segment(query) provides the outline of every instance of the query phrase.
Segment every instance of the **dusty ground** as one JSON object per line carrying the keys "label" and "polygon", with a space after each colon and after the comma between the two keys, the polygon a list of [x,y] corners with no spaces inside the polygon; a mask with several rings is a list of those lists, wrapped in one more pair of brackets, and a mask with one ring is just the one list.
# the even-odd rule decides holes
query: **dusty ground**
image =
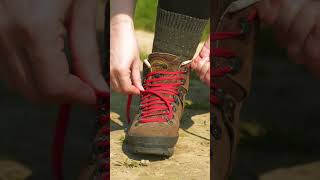
{"label": "dusty ground", "polygon": [[209,106],[208,97],[209,93],[208,88],[204,86],[196,80],[192,80],[191,83],[190,95],[188,99],[188,105],[183,118],[183,122],[180,131],[180,137],[173,156],[169,159],[165,159],[152,156],[145,156],[130,154],[127,150],[124,140],[124,132],[123,128],[126,127],[124,110],[126,98],[115,93],[112,94],[111,105],[114,104],[111,109],[111,131],[111,178],[117,180],[128,179],[132,180],[137,179],[187,179],[204,180],[210,178],[210,151],[210,139],[209,141],[210,125]]}

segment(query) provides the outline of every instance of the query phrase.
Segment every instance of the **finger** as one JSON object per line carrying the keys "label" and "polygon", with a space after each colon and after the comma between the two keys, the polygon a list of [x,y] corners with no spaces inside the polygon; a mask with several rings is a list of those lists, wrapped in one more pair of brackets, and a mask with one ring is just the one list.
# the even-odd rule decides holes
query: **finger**
{"label": "finger", "polygon": [[3,80],[6,84],[6,85],[11,91],[19,93],[21,95],[28,100],[32,102],[37,102],[39,99],[36,92],[31,83],[28,83],[27,79],[26,81],[26,76],[22,73],[18,71],[17,66],[11,67],[5,66],[6,69],[5,70],[1,68],[1,80]]}
{"label": "finger", "polygon": [[201,58],[202,57],[198,56],[192,61],[191,66],[191,68],[194,70],[196,70],[198,65],[201,60]]}
{"label": "finger", "polygon": [[132,79],[133,83],[140,91],[144,91],[144,89],[141,82],[140,66],[140,61],[141,63],[140,59],[138,59],[134,61],[132,67]]}
{"label": "finger", "polygon": [[288,55],[296,61],[301,61],[303,60],[299,59],[303,57],[303,47],[308,35],[311,31],[314,25],[315,24],[317,11],[313,8],[312,7],[313,5],[309,3],[309,4],[305,5],[304,7],[299,13],[296,17],[296,19],[289,31],[289,39],[290,37],[288,44]]}
{"label": "finger", "polygon": [[197,59],[198,58],[194,59],[191,63],[191,69],[193,69],[193,71],[196,67],[196,62],[195,62]]}
{"label": "finger", "polygon": [[99,92],[103,92],[107,90],[107,85],[104,79],[102,72],[101,62],[98,45],[97,39],[96,26],[96,1],[76,0],[74,5],[71,17],[69,29],[71,50],[72,52],[73,61],[72,61],[74,69],[75,74],[82,80]]}
{"label": "finger", "polygon": [[47,102],[62,103],[77,103],[94,104],[96,101],[95,93],[93,89],[78,77],[71,74],[69,68],[65,54],[63,53],[64,45],[64,41],[63,37],[65,30],[60,22],[52,22],[51,26],[43,27],[46,31],[32,36],[32,43],[27,47],[29,55],[27,59],[28,64],[37,89],[39,93]]}
{"label": "finger", "polygon": [[140,92],[138,88],[133,85],[131,80],[131,76],[130,72],[121,71],[117,77],[118,79],[119,84],[121,91],[121,93],[128,94],[136,94],[136,95],[140,94]]}
{"label": "finger", "polygon": [[209,57],[210,55],[210,37],[209,37],[203,46],[200,52],[195,58],[192,62],[191,64],[191,68],[194,69],[197,67],[197,63],[200,61],[205,57]]}
{"label": "finger", "polygon": [[199,56],[202,58],[211,56],[210,55],[210,37],[209,37],[202,48],[199,54]]}
{"label": "finger", "polygon": [[[258,10],[259,16],[263,22],[264,22],[271,25],[272,23],[273,25],[278,16],[280,7],[280,0],[263,0],[257,4],[257,8]],[[284,0],[281,0],[282,1]]]}
{"label": "finger", "polygon": [[284,46],[285,46],[287,42],[289,28],[290,28],[299,12],[302,8],[306,1],[304,0],[300,0],[292,2],[292,0],[281,0],[283,1],[279,1],[280,6],[279,11],[283,12],[281,13],[279,13],[278,17],[275,21],[275,30],[281,35],[277,36],[280,37]]}
{"label": "finger", "polygon": [[311,33],[309,35],[306,41],[304,49],[305,54],[307,58],[306,59],[308,67],[311,71],[314,74],[318,77],[320,77],[320,45],[319,47],[320,41],[320,21],[313,29]]}
{"label": "finger", "polygon": [[210,69],[210,64],[208,60],[207,63],[206,61],[200,70],[200,78],[203,82],[205,77],[205,76],[209,69]]}
{"label": "finger", "polygon": [[200,78],[201,74],[201,70],[204,66],[206,63],[207,62],[209,61],[209,57],[205,58],[200,60],[202,61],[199,61],[196,68],[195,67],[196,72],[199,76]]}
{"label": "finger", "polygon": [[110,70],[110,77],[111,87],[113,90],[117,92],[121,92],[119,85],[118,81],[117,83],[118,79],[113,70]]}
{"label": "finger", "polygon": [[[21,44],[15,45],[16,39],[17,36],[10,31],[10,32],[3,34],[0,35],[0,60],[1,64],[0,69],[1,73],[1,77],[7,84],[9,88],[21,94],[29,100],[33,101],[37,101],[37,96],[35,90],[33,86],[33,82],[28,74],[27,69],[24,65],[19,56],[23,58],[20,51],[18,53],[16,47]],[[11,36],[13,38],[7,38]]]}

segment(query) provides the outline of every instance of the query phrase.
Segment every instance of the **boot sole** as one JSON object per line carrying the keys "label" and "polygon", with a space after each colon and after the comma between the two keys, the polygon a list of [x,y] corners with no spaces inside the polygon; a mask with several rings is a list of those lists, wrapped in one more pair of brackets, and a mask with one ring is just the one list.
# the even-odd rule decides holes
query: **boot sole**
{"label": "boot sole", "polygon": [[175,146],[178,140],[178,137],[143,137],[131,136],[127,136],[127,139],[129,150],[134,153],[139,154],[145,154],[154,155],[165,156],[169,157],[173,155],[174,150],[174,146]]}

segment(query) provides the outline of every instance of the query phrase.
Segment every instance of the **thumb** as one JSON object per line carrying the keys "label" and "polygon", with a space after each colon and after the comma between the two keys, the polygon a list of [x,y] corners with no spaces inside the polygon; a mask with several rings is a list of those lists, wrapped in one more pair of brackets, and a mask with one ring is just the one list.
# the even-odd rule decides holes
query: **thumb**
{"label": "thumb", "polygon": [[69,26],[70,42],[71,50],[73,61],[73,66],[75,74],[97,91],[102,92],[106,91],[108,87],[103,77],[102,70],[102,65],[100,57],[97,39],[96,24],[96,1],[78,0],[74,2],[74,3]]}
{"label": "thumb", "polygon": [[200,55],[201,58],[208,57],[210,56],[210,37],[209,37],[202,48],[199,55]]}
{"label": "thumb", "polygon": [[210,56],[210,37],[209,37],[203,46],[200,52],[199,53],[194,59],[191,64],[191,68],[194,69],[196,69],[198,64],[199,64],[200,61],[202,61],[202,59],[207,58]]}
{"label": "thumb", "polygon": [[134,61],[132,67],[132,79],[133,83],[140,91],[144,91],[144,89],[141,82],[140,66],[140,59],[138,59]]}

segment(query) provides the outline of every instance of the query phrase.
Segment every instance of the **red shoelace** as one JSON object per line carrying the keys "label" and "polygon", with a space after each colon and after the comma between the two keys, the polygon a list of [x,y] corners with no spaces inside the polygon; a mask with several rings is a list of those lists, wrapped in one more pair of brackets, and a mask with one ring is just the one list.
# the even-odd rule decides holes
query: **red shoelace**
{"label": "red shoelace", "polygon": [[[213,33],[211,37],[211,42],[212,40],[214,44],[215,43],[220,40],[232,39],[237,38],[242,36],[245,32],[241,31],[243,32],[217,32]],[[211,51],[211,55],[212,57],[231,58],[237,56],[237,54],[233,51],[227,49],[221,48],[212,48]],[[230,73],[234,70],[233,67],[227,66],[224,66],[220,67],[212,67],[212,72],[211,77],[215,78],[216,77],[222,77],[229,73]],[[213,105],[220,105],[222,100],[213,93],[213,96],[211,96],[210,101]],[[257,12],[255,9],[246,19],[248,23],[253,23],[257,16]],[[211,86],[214,92],[219,89],[218,85],[214,83],[213,79]]]}
{"label": "red shoelace", "polygon": [[110,94],[108,93],[99,93],[97,94],[98,102],[96,106],[96,110],[98,113],[98,131],[96,135],[96,139],[99,139],[94,142],[94,149],[97,149],[95,156],[99,156],[100,160],[99,159],[98,176],[100,176],[105,180],[109,179],[110,177],[109,168],[110,170],[110,162],[109,158],[110,150],[110,140],[109,142],[110,126],[109,122],[110,120],[109,110],[110,108],[110,104],[108,100],[110,99]]}
{"label": "red shoelace", "polygon": [[[170,72],[168,71],[155,71],[157,72],[152,72],[146,75],[144,87],[145,91],[141,91],[141,100],[140,105],[141,111],[139,123],[160,122],[167,122],[173,118],[173,108],[171,103],[175,102],[174,96],[179,96],[179,87],[184,84],[185,77],[182,76],[187,73],[183,71]],[[127,112],[127,118],[129,123],[131,122],[130,118],[130,114],[132,95],[128,95]]]}
{"label": "red shoelace", "polygon": [[[99,158],[103,157],[99,162],[99,166],[97,170],[99,174],[102,178],[107,180],[110,178],[109,175],[110,164],[109,161],[109,153],[110,145],[109,138],[110,129],[109,122],[110,118],[109,113],[109,101],[110,93],[97,93],[97,97],[98,101],[96,107],[98,118],[97,122],[98,126],[98,131],[96,134],[95,140],[93,146],[93,151],[95,152],[95,156],[99,156]],[[52,154],[53,152],[53,157],[52,161],[54,178],[56,180],[63,180],[63,154],[66,134],[68,122],[69,122],[71,109],[71,105],[65,104],[60,107],[59,117],[57,122],[54,136],[53,149]]]}

